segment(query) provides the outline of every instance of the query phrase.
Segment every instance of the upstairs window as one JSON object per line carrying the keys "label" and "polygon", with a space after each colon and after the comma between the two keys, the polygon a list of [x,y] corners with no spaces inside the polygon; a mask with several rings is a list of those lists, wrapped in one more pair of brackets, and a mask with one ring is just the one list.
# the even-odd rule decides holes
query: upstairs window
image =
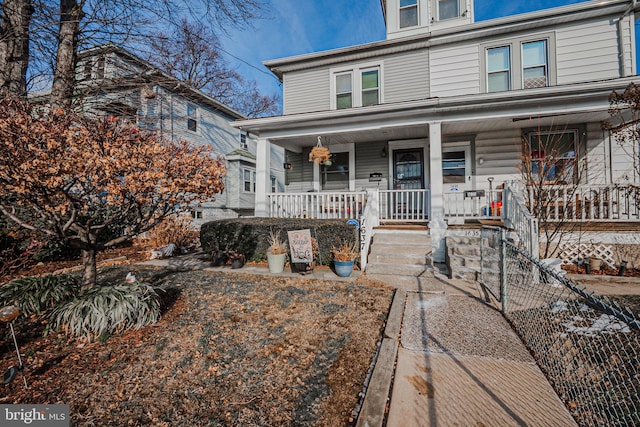
{"label": "upstairs window", "polygon": [[198,124],[198,116],[197,118],[198,113],[197,109],[198,108],[193,105],[189,104],[187,106],[187,126],[188,130],[193,132],[197,132]]}
{"label": "upstairs window", "polygon": [[506,91],[510,90],[511,84],[511,63],[510,46],[503,46],[494,48],[487,49],[487,92],[493,92]]}
{"label": "upstairs window", "polygon": [[336,76],[336,109],[352,108],[353,104],[352,75],[353,73],[341,73]]}
{"label": "upstairs window", "polygon": [[540,40],[538,41],[523,43],[522,46],[523,88],[527,89],[531,88],[548,86],[548,65],[547,40]]}
{"label": "upstairs window", "polygon": [[375,105],[379,104],[379,69],[370,69],[362,72],[362,106],[366,106]]}
{"label": "upstairs window", "polygon": [[400,0],[400,28],[404,28],[416,26],[418,25],[418,7],[417,0]]}
{"label": "upstairs window", "polygon": [[244,133],[241,133],[240,136],[240,145],[241,149],[248,150],[247,137],[248,136]]}
{"label": "upstairs window", "polygon": [[382,77],[382,65],[378,64],[361,64],[359,67],[351,68],[342,67],[332,70],[332,76],[331,89],[332,93],[331,100],[331,109],[346,109],[354,107],[359,107],[377,105],[383,102]]}
{"label": "upstairs window", "polygon": [[84,63],[83,70],[83,80],[90,80],[92,77],[93,62],[91,58],[87,58]]}
{"label": "upstairs window", "polygon": [[438,0],[438,18],[440,21],[449,19],[458,18],[460,15],[460,7],[459,0]]}
{"label": "upstairs window", "polygon": [[99,79],[103,79],[105,76],[105,58],[104,56],[100,56],[97,61],[96,78]]}

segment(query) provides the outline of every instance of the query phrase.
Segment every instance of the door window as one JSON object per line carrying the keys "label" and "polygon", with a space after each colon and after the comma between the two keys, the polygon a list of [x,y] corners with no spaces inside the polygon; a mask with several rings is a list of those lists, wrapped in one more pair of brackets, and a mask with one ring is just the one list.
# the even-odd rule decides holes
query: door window
{"label": "door window", "polygon": [[394,166],[395,188],[398,189],[419,189],[423,188],[423,168],[422,149],[417,149],[415,150],[406,150],[394,151]]}
{"label": "door window", "polygon": [[455,151],[443,152],[443,163],[442,167],[443,173],[443,183],[446,184],[465,183],[466,171],[466,152],[462,150],[460,151]]}

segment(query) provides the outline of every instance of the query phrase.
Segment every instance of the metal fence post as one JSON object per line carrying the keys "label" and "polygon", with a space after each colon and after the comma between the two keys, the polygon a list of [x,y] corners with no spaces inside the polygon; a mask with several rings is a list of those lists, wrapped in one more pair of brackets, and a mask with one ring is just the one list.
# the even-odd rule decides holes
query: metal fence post
{"label": "metal fence post", "polygon": [[500,231],[500,297],[502,305],[502,313],[505,314],[507,313],[507,260],[506,237],[506,231],[503,227]]}

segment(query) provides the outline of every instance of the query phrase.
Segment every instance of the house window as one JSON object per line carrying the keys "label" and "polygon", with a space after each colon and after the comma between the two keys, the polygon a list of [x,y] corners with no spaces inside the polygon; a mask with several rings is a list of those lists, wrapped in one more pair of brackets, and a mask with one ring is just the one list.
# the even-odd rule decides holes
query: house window
{"label": "house window", "polygon": [[548,65],[547,40],[541,40],[522,44],[522,58],[523,88],[547,87],[548,83]]}
{"label": "house window", "polygon": [[459,0],[438,0],[438,18],[440,21],[450,19],[456,18],[460,16],[460,7]]}
{"label": "house window", "polygon": [[383,94],[382,85],[382,66],[379,64],[363,64],[359,67],[355,68],[341,68],[332,70],[333,79],[331,88],[332,92],[332,109],[345,109],[349,108],[376,105],[382,103]]}
{"label": "house window", "polygon": [[83,79],[85,80],[89,80],[92,78],[92,74],[93,62],[91,58],[87,58],[84,63],[83,70]]}
{"label": "house window", "polygon": [[105,76],[105,58],[104,56],[100,56],[97,61],[97,71],[96,69],[97,76],[96,74],[97,79],[103,79]]}
{"label": "house window", "polygon": [[418,25],[418,7],[417,0],[400,0],[400,28],[404,28],[416,26]]}
{"label": "house window", "polygon": [[375,105],[379,104],[379,69],[373,69],[371,70],[367,70],[362,72],[362,106],[366,106]]}
{"label": "house window", "polygon": [[332,164],[329,166],[325,165],[321,166],[322,190],[345,189],[349,188],[349,152],[339,152],[337,153],[333,153],[331,157]]}
{"label": "house window", "polygon": [[256,174],[255,170],[249,169],[243,169],[243,192],[255,193],[256,187]]}
{"label": "house window", "polygon": [[248,150],[247,140],[247,136],[245,133],[241,133],[240,136],[240,145],[242,149],[247,150]]}
{"label": "house window", "polygon": [[462,150],[460,151],[448,151],[442,153],[443,157],[442,165],[443,175],[443,183],[450,184],[465,183],[466,171],[466,152]]}
{"label": "house window", "polygon": [[197,112],[197,107],[194,106],[188,103],[187,108],[187,129],[193,132],[197,132],[198,123],[197,116],[198,110]]}
{"label": "house window", "polygon": [[531,173],[531,180],[540,182],[561,183],[571,183],[575,182],[577,178],[576,163],[578,150],[577,131],[567,131],[563,132],[530,132],[527,139],[528,145],[525,149],[530,151]]}
{"label": "house window", "polygon": [[270,178],[271,186],[271,193],[276,193],[277,191],[277,181],[275,176],[271,176]]}
{"label": "house window", "polygon": [[353,106],[352,87],[352,73],[349,72],[336,75],[336,108],[339,109],[351,108]]}
{"label": "house window", "polygon": [[487,49],[487,92],[493,92],[506,91],[510,89],[511,75],[510,67],[511,63],[510,46],[503,46]]}
{"label": "house window", "polygon": [[202,219],[203,217],[203,212],[200,210],[193,210],[195,211],[191,211],[191,215],[193,219]]}

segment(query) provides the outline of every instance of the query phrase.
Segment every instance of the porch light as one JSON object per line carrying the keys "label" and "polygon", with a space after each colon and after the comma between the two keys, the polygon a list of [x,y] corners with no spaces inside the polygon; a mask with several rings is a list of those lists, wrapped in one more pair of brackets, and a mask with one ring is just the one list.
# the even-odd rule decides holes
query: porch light
{"label": "porch light", "polygon": [[331,153],[327,147],[322,146],[321,140],[321,136],[317,136],[317,143],[315,147],[314,146],[309,155],[309,161],[317,164],[324,165],[331,165]]}
{"label": "porch light", "polygon": [[286,170],[291,170],[293,167],[292,163],[288,162],[286,162],[283,164],[283,168]]}

